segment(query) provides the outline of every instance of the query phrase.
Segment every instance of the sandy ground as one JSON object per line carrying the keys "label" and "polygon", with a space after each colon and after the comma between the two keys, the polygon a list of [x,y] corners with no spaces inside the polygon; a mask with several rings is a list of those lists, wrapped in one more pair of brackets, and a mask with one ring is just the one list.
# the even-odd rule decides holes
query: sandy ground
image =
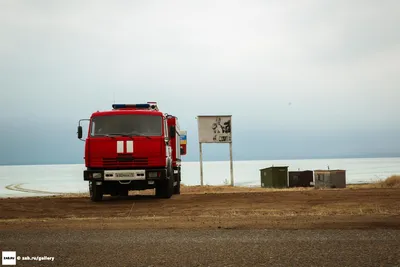
{"label": "sandy ground", "polygon": [[0,250],[16,251],[19,257],[54,257],[54,261],[17,261],[18,266],[218,266],[391,266],[400,266],[400,189],[370,188],[355,188],[326,190],[304,189],[271,190],[222,187],[186,187],[181,194],[168,199],[157,199],[148,192],[143,195],[133,195],[125,198],[109,197],[98,203],[91,202],[86,194],[61,196],[0,199]]}
{"label": "sandy ground", "polygon": [[229,229],[370,229],[383,228],[400,229],[400,189],[368,188],[363,189],[299,190],[264,190],[256,189],[246,192],[239,189],[235,192],[231,192],[227,189],[210,187],[201,190],[192,188],[184,190],[183,194],[174,196],[170,199],[158,199],[151,195],[135,195],[124,198],[106,196],[102,202],[96,203],[90,201],[87,196],[68,196],[17,198],[0,199],[0,228],[5,229],[65,229],[155,229],[216,229],[220,228]]}

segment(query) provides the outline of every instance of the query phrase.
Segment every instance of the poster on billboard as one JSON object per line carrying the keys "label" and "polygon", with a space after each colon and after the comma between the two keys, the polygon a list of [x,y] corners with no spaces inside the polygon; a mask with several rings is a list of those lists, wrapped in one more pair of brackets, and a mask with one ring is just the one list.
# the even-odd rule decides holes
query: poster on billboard
{"label": "poster on billboard", "polygon": [[197,121],[198,119],[198,123],[199,143],[230,143],[232,142],[231,115],[223,115],[219,116],[198,116]]}

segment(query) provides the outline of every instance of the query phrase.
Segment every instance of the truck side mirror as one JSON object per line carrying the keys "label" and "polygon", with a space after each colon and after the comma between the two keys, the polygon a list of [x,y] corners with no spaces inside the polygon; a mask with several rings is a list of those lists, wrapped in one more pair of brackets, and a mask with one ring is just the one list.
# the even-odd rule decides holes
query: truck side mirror
{"label": "truck side mirror", "polygon": [[78,133],[78,139],[82,139],[83,135],[82,125],[81,127],[79,124],[78,129],[77,135]]}
{"label": "truck side mirror", "polygon": [[170,139],[174,138],[175,136],[176,131],[175,126],[171,125],[169,129],[169,135]]}

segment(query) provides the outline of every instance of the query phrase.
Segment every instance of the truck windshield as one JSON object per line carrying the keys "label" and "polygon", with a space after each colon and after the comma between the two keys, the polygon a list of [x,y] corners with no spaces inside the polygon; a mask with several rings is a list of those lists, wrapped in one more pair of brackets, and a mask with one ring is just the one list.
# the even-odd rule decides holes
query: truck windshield
{"label": "truck windshield", "polygon": [[130,114],[124,115],[116,115],[102,116],[94,117],[91,122],[91,128],[90,130],[91,136],[116,136],[120,135],[139,136],[161,136],[163,127],[162,120],[161,116],[144,115]]}

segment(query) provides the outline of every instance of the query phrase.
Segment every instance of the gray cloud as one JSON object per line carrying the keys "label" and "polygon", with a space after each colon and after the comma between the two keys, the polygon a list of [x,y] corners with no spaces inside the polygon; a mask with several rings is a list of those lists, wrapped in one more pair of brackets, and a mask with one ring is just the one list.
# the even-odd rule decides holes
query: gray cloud
{"label": "gray cloud", "polygon": [[114,98],[118,102],[131,102],[158,101],[163,110],[178,116],[183,127],[191,130],[192,140],[197,135],[195,116],[201,114],[233,114],[235,126],[241,134],[247,135],[246,129],[257,123],[257,132],[278,129],[289,132],[292,127],[306,134],[318,130],[321,134],[332,132],[349,135],[374,129],[400,133],[398,122],[399,107],[397,103],[400,96],[398,63],[400,59],[400,32],[396,29],[400,21],[397,15],[400,5],[397,1],[287,1],[172,1],[115,1],[111,3],[104,1],[78,1],[0,2],[0,121],[12,120],[17,128],[20,120],[45,121],[68,124],[73,128],[79,118],[88,117],[92,111],[110,108]]}

